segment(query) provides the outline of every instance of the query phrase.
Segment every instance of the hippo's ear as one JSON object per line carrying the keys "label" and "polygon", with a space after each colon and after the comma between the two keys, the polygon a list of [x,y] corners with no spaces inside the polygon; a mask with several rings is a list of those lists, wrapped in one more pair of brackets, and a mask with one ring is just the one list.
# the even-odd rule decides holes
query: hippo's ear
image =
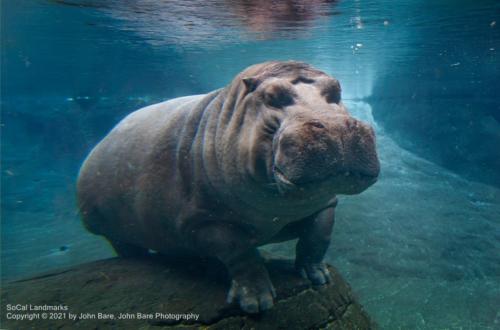
{"label": "hippo's ear", "polygon": [[247,93],[250,93],[254,91],[260,83],[260,81],[258,78],[254,77],[246,77],[242,79],[242,80],[246,88]]}

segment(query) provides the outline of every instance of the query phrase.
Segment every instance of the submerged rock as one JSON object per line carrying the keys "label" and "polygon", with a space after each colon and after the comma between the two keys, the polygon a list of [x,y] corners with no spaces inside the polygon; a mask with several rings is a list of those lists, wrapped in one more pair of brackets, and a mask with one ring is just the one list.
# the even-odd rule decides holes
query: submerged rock
{"label": "submerged rock", "polygon": [[[324,287],[313,287],[308,280],[303,279],[294,272],[291,262],[287,260],[273,259],[266,262],[272,280],[276,287],[277,295],[274,308],[264,313],[256,315],[246,315],[235,305],[228,305],[225,300],[229,284],[225,268],[211,260],[166,260],[159,256],[152,256],[146,259],[128,259],[114,258],[85,264],[66,270],[48,273],[35,277],[5,284],[2,296],[2,327],[12,329],[155,329],[171,327],[190,329],[202,327],[206,329],[373,329],[374,324],[353,297],[349,286],[333,267],[329,266],[333,281]],[[29,315],[35,315],[34,320],[28,321]],[[58,311],[47,309],[64,309]]]}

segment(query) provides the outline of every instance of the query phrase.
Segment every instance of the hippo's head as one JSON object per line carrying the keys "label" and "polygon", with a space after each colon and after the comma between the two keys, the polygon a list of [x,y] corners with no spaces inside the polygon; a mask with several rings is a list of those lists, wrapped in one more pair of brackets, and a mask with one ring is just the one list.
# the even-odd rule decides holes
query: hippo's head
{"label": "hippo's head", "polygon": [[253,76],[241,77],[246,90],[244,103],[246,109],[253,109],[255,125],[251,135],[248,139],[251,143],[255,174],[266,178],[266,182],[272,182],[281,194],[288,195],[300,194],[319,187],[329,187],[328,191],[334,194],[354,194],[362,192],[377,180],[380,168],[376,150],[374,130],[369,125],[350,116],[341,100],[341,88],[337,80],[303,63],[295,62],[271,62],[255,71]]}

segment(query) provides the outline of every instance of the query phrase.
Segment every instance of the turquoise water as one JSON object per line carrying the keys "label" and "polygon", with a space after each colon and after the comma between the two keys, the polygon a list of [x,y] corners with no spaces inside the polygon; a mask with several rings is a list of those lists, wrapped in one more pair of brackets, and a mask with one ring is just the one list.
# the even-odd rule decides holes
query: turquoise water
{"label": "turquoise water", "polygon": [[[500,6],[494,1],[255,1],[207,1],[202,4],[192,1],[20,1],[2,1],[1,94],[2,118],[2,200],[1,255],[3,280],[25,277],[41,271],[112,256],[111,248],[102,240],[86,232],[80,223],[74,200],[76,173],[86,154],[123,116],[143,106],[178,96],[205,93],[225,85],[247,65],[269,60],[303,60],[340,79],[345,102],[354,115],[376,126],[382,171],[379,182],[361,195],[340,198],[337,220],[327,260],[338,268],[351,285],[363,305],[383,329],[492,329],[500,327],[500,146],[499,19]],[[267,247],[284,256],[294,255],[291,243]]]}

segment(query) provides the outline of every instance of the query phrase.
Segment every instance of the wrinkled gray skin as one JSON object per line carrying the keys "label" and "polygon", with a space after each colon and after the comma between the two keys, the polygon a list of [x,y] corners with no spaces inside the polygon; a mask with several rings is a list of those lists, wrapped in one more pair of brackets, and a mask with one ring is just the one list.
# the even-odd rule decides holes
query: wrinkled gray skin
{"label": "wrinkled gray skin", "polygon": [[127,116],[94,148],[82,166],[78,181],[79,205],[84,223],[91,232],[105,236],[121,256],[140,256],[152,249],[164,254],[214,256],[226,265],[232,280],[227,302],[237,301],[245,312],[254,313],[271,308],[275,291],[256,247],[269,243],[299,238],[296,251],[296,268],[315,284],[320,285],[329,281],[329,275],[323,261],[332,230],[337,194],[358,194],[376,182],[379,171],[374,132],[371,127],[350,117],[340,99],[340,86],[338,81],[304,63],[294,62],[267,62],[246,68],[227,87],[205,95],[182,97],[141,109]]}

